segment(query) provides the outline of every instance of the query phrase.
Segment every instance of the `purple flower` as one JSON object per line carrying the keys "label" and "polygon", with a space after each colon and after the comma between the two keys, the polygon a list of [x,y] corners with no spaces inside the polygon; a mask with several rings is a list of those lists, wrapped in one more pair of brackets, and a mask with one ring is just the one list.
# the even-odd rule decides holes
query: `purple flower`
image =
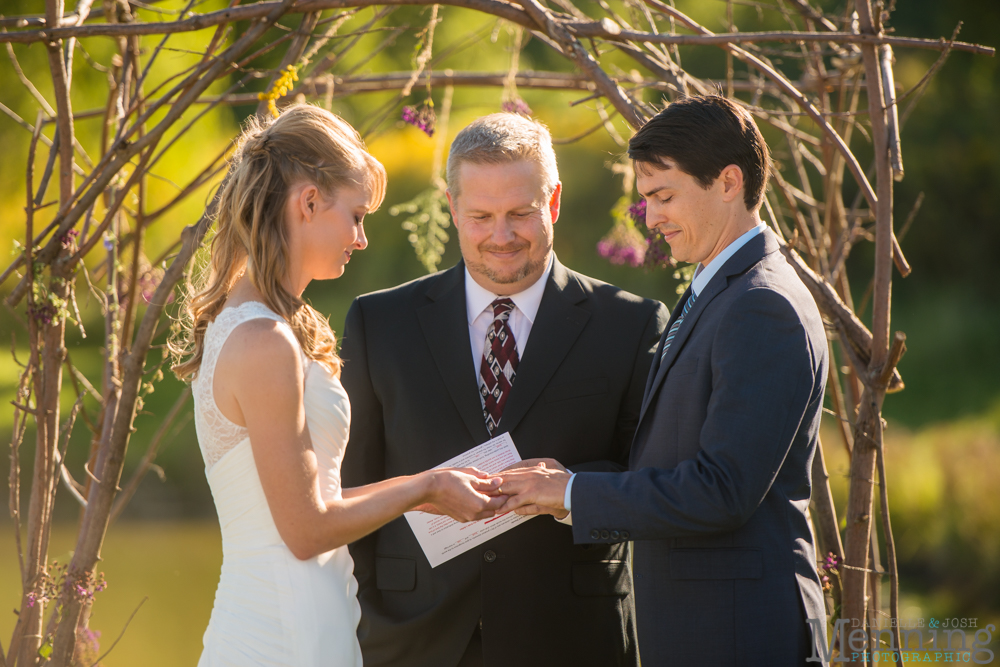
{"label": "purple flower", "polygon": [[98,642],[101,636],[101,631],[96,631],[89,628],[82,628],[81,638],[85,641],[90,643],[96,647],[98,646]]}
{"label": "purple flower", "polygon": [[27,604],[28,608],[32,608],[35,604],[36,600],[36,596],[34,592],[32,592],[27,594]]}
{"label": "purple flower", "polygon": [[402,111],[401,118],[405,123],[412,125],[424,132],[430,137],[433,136],[435,127],[436,117],[432,107],[425,102],[419,109],[413,106],[404,106]]}
{"label": "purple flower", "polygon": [[79,231],[75,229],[69,229],[65,234],[60,237],[60,242],[63,248],[68,248],[72,247],[76,238],[79,234]]}
{"label": "purple flower", "polygon": [[824,570],[828,571],[834,571],[839,567],[840,563],[840,559],[836,555],[829,551],[828,554],[825,558],[822,566]]}
{"label": "purple flower", "polygon": [[644,199],[631,205],[628,210],[629,215],[631,216],[637,225],[645,225],[646,219],[646,211],[647,205]]}
{"label": "purple flower", "polygon": [[647,232],[645,240],[647,245],[644,264],[645,268],[663,268],[676,266],[676,262],[671,256],[668,245],[658,233],[654,232]]}
{"label": "purple flower", "polygon": [[609,233],[597,243],[597,250],[599,255],[607,259],[613,264],[622,265],[626,263],[636,268],[644,263],[646,249],[643,237],[637,230],[624,224],[619,223],[615,225]]}
{"label": "purple flower", "polygon": [[646,225],[646,217],[647,205],[645,200],[639,200],[628,207],[627,212],[629,216],[633,221],[636,235],[642,238],[644,247],[635,256],[636,263],[632,263],[631,255],[628,262],[634,266],[642,265],[645,269],[671,267],[676,265],[676,261],[672,258],[668,246],[659,233],[648,229]]}
{"label": "purple flower", "polygon": [[519,97],[514,97],[513,99],[502,102],[501,107],[502,111],[527,116],[531,116],[533,112],[524,100]]}
{"label": "purple flower", "polygon": [[[150,303],[158,286],[162,280],[164,273],[163,269],[153,268],[144,273],[139,280],[139,287],[140,295],[147,304]],[[174,302],[174,296],[172,292],[167,297],[167,304]]]}
{"label": "purple flower", "polygon": [[57,313],[57,308],[53,305],[49,303],[42,303],[30,305],[27,310],[29,316],[33,318],[37,322],[44,325],[50,325]]}

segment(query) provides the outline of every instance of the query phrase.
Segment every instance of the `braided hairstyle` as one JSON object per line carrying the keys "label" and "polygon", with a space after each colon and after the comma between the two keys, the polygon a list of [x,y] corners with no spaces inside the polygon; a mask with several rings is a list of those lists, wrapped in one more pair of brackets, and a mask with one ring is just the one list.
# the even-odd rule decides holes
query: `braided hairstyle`
{"label": "braided hairstyle", "polygon": [[284,218],[285,204],[291,187],[304,182],[314,184],[326,197],[335,198],[338,189],[346,185],[362,185],[371,195],[370,211],[378,208],[384,197],[387,177],[383,165],[369,154],[359,134],[346,121],[314,105],[298,104],[286,108],[276,119],[261,121],[252,116],[237,142],[227,175],[221,187],[209,265],[195,285],[190,284],[181,315],[184,326],[170,346],[179,362],[172,369],[181,380],[194,377],[201,365],[205,331],[225,305],[233,286],[245,273],[264,298],[265,305],[288,321],[306,356],[339,377],[342,363],[337,353],[335,336],[326,318],[295,295],[288,292],[280,283],[289,270],[288,233]]}

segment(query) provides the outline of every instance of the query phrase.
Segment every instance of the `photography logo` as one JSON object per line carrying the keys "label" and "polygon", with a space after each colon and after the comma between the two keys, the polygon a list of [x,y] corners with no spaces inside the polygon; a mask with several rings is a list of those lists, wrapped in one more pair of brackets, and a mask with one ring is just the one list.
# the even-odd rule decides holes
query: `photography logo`
{"label": "photography logo", "polygon": [[[828,645],[817,648],[823,642],[814,642],[813,655],[806,660],[813,663],[845,663],[861,659],[869,663],[898,663],[901,657],[904,662],[925,662],[975,664],[990,664],[994,662],[994,652],[988,648],[993,640],[994,624],[989,624],[982,628],[978,628],[978,619],[920,619],[901,621],[897,627],[900,637],[898,646],[892,625],[878,625],[874,628],[863,628],[857,619],[853,620],[852,628],[848,631],[849,620],[841,619],[836,622]],[[808,619],[813,637],[821,636],[826,625],[826,619]],[[834,656],[834,647],[840,647],[839,655]]]}

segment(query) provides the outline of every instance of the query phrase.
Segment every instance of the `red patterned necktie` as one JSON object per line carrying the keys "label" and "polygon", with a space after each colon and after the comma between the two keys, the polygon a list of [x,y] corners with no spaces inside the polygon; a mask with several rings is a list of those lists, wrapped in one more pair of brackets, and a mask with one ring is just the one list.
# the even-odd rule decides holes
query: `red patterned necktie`
{"label": "red patterned necktie", "polygon": [[488,326],[479,376],[479,386],[484,415],[488,431],[492,436],[499,423],[516,374],[519,360],[514,337],[508,321],[511,312],[516,305],[508,298],[498,298],[492,302],[493,320]]}

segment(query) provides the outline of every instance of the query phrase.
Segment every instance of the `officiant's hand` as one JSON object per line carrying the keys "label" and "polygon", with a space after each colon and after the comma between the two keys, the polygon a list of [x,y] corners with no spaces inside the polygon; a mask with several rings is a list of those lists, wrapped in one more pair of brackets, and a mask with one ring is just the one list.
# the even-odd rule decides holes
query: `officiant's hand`
{"label": "officiant's hand", "polygon": [[427,493],[424,502],[413,509],[434,514],[448,515],[460,523],[494,517],[497,511],[508,499],[507,495],[501,495],[498,490],[501,484],[501,477],[492,476],[475,468],[445,468],[426,471]]}
{"label": "officiant's hand", "polygon": [[[571,475],[560,463],[550,459],[543,459],[533,466],[525,468],[512,467],[502,473],[503,480],[499,492],[510,497],[500,509],[500,513],[512,511],[520,515],[551,514],[560,520],[568,514],[563,504],[566,487]],[[555,465],[550,466],[547,461],[551,461]]]}

